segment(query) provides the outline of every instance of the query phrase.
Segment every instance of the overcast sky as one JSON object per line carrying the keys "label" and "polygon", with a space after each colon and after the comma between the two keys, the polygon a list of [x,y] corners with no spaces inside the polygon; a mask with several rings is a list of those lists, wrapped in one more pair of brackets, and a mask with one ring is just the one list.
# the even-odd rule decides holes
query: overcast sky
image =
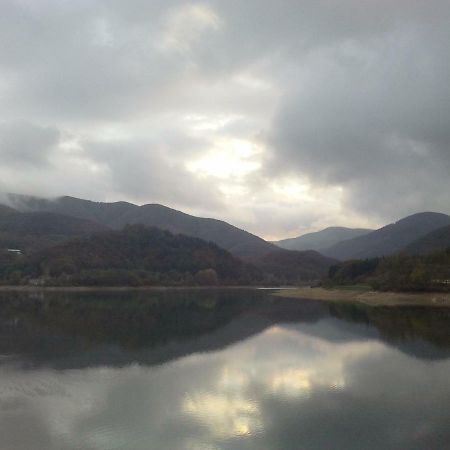
{"label": "overcast sky", "polygon": [[0,191],[50,196],[69,195],[98,200],[129,200],[140,204],[157,202],[198,215],[221,218],[267,238],[289,237],[330,225],[377,226],[415,212],[429,210],[450,212],[450,1],[446,0],[213,0],[200,2],[163,0],[0,0]]}

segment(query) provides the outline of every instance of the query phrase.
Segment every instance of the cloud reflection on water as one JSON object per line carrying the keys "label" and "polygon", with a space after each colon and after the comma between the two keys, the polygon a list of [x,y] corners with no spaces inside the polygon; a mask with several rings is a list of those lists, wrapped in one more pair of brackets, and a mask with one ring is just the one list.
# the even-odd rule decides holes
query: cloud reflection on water
{"label": "cloud reflection on water", "polygon": [[443,448],[441,444],[449,437],[446,418],[450,417],[450,393],[448,387],[449,360],[429,362],[406,355],[375,338],[329,339],[323,338],[332,327],[334,335],[348,334],[353,324],[341,331],[333,319],[315,323],[272,327],[258,335],[220,351],[192,355],[158,366],[133,365],[121,368],[108,367],[62,370],[25,370],[14,364],[2,366],[0,370],[0,440],[3,446],[17,450],[40,449],[137,449],[201,450],[206,449],[278,449],[365,448],[428,448]]}

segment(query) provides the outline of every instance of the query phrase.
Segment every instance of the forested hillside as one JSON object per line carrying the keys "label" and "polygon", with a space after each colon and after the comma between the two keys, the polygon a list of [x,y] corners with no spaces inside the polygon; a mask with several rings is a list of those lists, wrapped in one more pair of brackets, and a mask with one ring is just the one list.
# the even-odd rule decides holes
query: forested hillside
{"label": "forested hillside", "polygon": [[325,255],[341,260],[360,259],[378,257],[392,255],[402,251],[408,245],[420,238],[433,231],[445,226],[450,225],[450,216],[445,214],[430,212],[425,212],[416,214],[402,219],[394,223],[381,228],[370,233],[353,239],[343,241],[331,247],[324,251]]}
{"label": "forested hillside", "polygon": [[450,247],[449,249],[423,256],[400,254],[389,257],[349,261],[332,266],[329,270],[328,276],[323,282],[325,286],[353,285],[354,284],[365,283],[377,290],[412,291],[450,291]]}
{"label": "forested hillside", "polygon": [[258,270],[234,257],[228,252],[211,243],[183,235],[174,235],[167,231],[138,225],[124,227],[123,231],[109,231],[70,241],[21,259],[13,265],[5,266],[3,276],[5,282],[16,281],[27,284],[31,282],[59,285],[182,285],[246,284],[263,279]]}
{"label": "forested hillside", "polygon": [[9,198],[11,203],[24,210],[39,211],[49,211],[92,221],[114,229],[121,229],[128,224],[141,224],[156,227],[167,230],[175,234],[179,233],[213,242],[237,256],[244,258],[261,256],[277,249],[276,246],[244,230],[217,219],[197,217],[157,204],[149,204],[140,206],[125,202],[106,203],[89,201],[71,197],[60,197],[52,200],[34,197],[10,194]]}
{"label": "forested hillside", "polygon": [[438,229],[409,244],[404,250],[405,253],[413,255],[424,255],[439,251],[446,248],[450,248],[450,226],[446,226]]}
{"label": "forested hillside", "polygon": [[17,211],[12,208],[0,205],[0,250],[10,248],[18,249],[25,253],[31,253],[79,236],[87,235],[91,233],[106,230],[105,226],[95,222],[77,218],[49,212],[21,212]]}
{"label": "forested hillside", "polygon": [[141,225],[129,225],[120,231],[112,230],[69,241],[27,256],[12,258],[9,254],[0,261],[0,273],[3,284],[23,284],[81,286],[141,286],[164,285],[174,286],[199,285],[276,285],[295,284],[319,279],[335,261],[324,257],[315,251],[303,252],[293,252],[280,250],[260,258],[254,258],[251,263],[242,261],[213,243],[179,234],[175,235],[165,230]]}
{"label": "forested hillside", "polygon": [[252,263],[257,267],[262,270],[268,280],[273,280],[273,284],[290,285],[300,284],[306,281],[311,281],[316,280],[326,274],[331,265],[335,264],[336,260],[326,257],[315,251],[298,251],[278,250],[253,260]]}

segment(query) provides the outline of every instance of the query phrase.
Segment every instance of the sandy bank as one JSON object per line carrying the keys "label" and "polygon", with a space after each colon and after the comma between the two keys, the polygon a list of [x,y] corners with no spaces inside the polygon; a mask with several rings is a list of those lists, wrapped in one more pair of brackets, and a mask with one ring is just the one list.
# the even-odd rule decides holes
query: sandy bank
{"label": "sandy bank", "polygon": [[332,289],[304,287],[296,289],[278,291],[273,294],[282,297],[341,302],[358,302],[374,306],[382,306],[417,305],[443,307],[450,307],[450,293],[441,292],[419,293],[384,292],[352,289]]}

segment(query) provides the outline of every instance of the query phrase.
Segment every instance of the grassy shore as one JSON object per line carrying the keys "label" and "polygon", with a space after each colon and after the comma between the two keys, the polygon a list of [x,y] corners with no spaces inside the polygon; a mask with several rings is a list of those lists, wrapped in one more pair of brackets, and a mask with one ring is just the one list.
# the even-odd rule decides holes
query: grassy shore
{"label": "grassy shore", "polygon": [[305,299],[338,302],[357,302],[373,306],[393,306],[408,305],[413,306],[415,305],[443,307],[450,307],[450,293],[440,292],[409,293],[395,292],[386,292],[372,291],[363,287],[350,287],[346,289],[331,289],[303,287],[297,289],[281,290],[273,294],[280,297]]}

